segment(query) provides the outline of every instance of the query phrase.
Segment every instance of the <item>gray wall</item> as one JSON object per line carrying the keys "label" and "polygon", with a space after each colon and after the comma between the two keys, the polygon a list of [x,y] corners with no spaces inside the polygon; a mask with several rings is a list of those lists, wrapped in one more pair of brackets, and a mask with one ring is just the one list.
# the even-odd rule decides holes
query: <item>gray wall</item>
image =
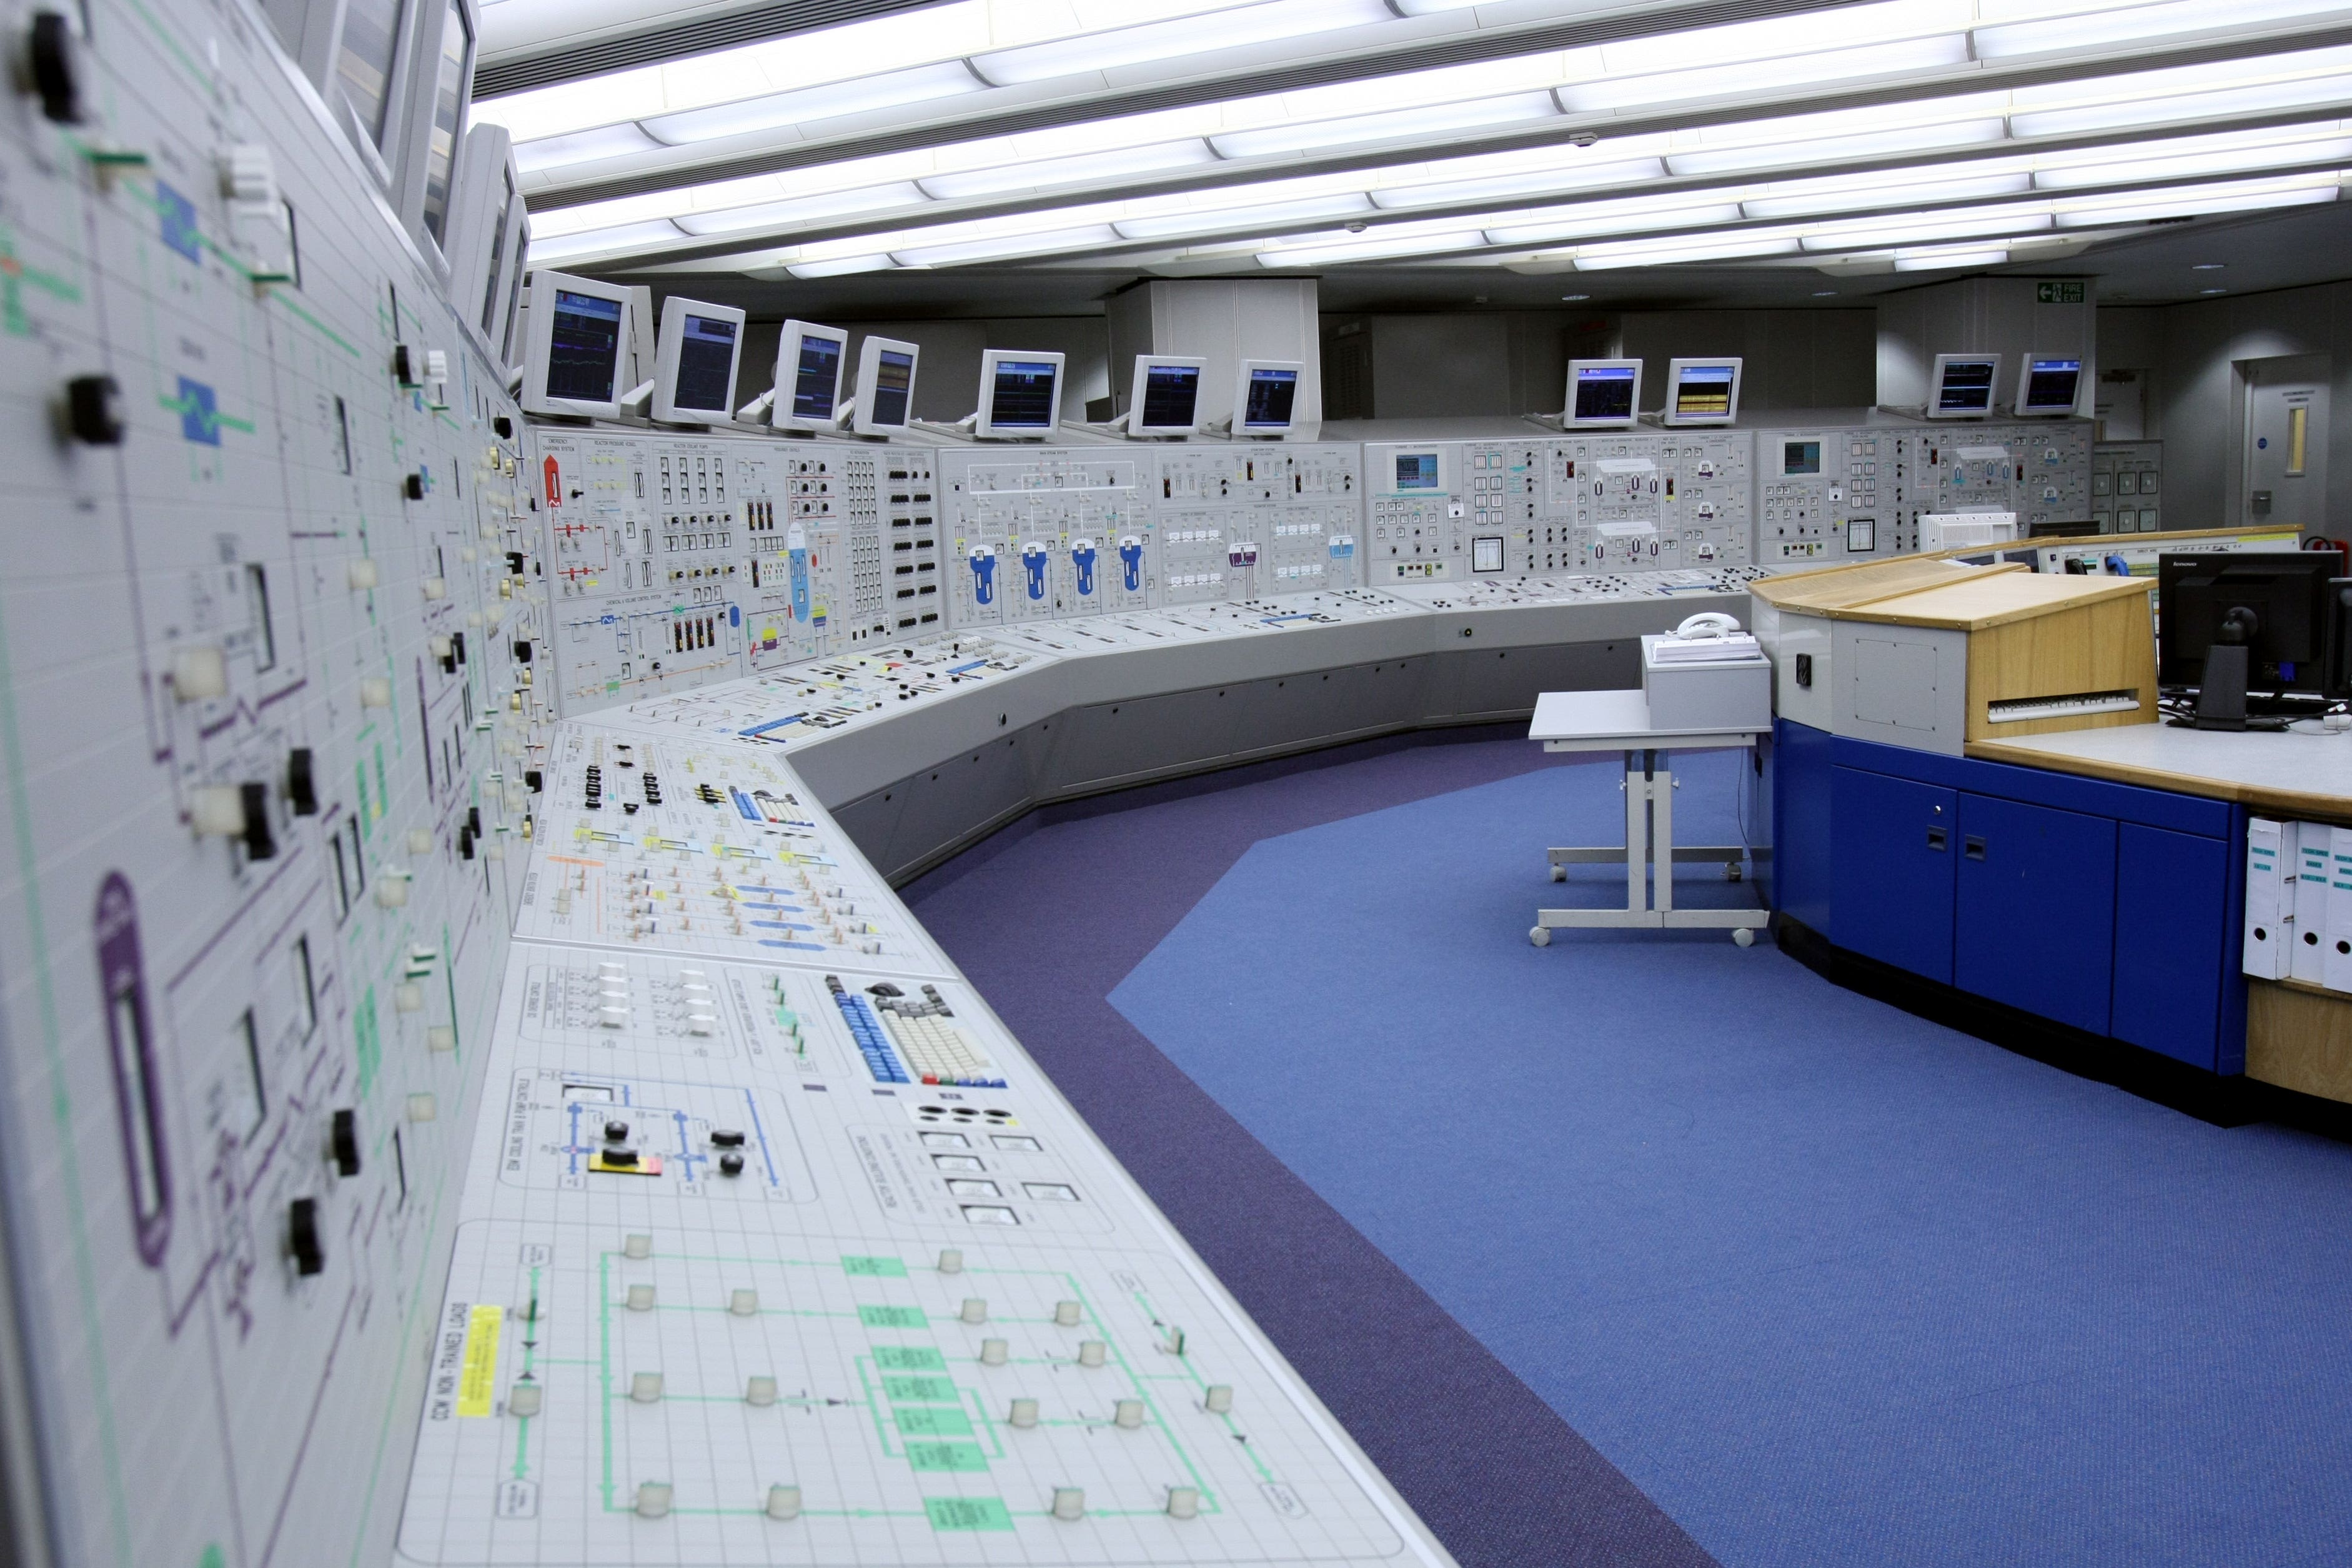
{"label": "gray wall", "polygon": [[2168,528],[2237,523],[2237,474],[2243,424],[2242,361],[2316,353],[2332,356],[2328,482],[2329,532],[2340,536],[2352,525],[2352,282],[2160,307],[2100,309],[2099,353],[2102,367],[2147,369],[2146,437],[2163,440]]}
{"label": "gray wall", "polygon": [[[1742,414],[1783,409],[1862,407],[1875,402],[1877,316],[1872,309],[1829,308],[1792,310],[1722,310],[1628,312],[1622,317],[1622,356],[1643,360],[1643,403],[1653,408],[1663,405],[1669,361],[1675,357],[1743,356],[1741,403]],[[1552,405],[1557,406],[1560,390],[1555,386]]]}

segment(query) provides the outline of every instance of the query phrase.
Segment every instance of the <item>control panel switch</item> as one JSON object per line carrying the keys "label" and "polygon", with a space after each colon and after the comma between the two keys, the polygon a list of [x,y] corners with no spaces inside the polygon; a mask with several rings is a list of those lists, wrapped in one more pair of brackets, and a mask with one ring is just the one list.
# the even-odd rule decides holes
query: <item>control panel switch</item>
{"label": "control panel switch", "polygon": [[348,1178],[359,1175],[362,1167],[355,1110],[341,1109],[334,1111],[331,1121],[330,1148],[333,1164],[341,1176]]}
{"label": "control panel switch", "polygon": [[44,116],[55,123],[68,124],[81,123],[81,63],[78,40],[66,16],[60,11],[42,10],[34,16],[27,43],[27,65],[31,84],[40,100]]}
{"label": "control panel switch", "polygon": [[308,1277],[320,1273],[324,1266],[324,1252],[320,1230],[317,1200],[307,1197],[292,1201],[289,1216],[289,1247],[299,1274]]}
{"label": "control panel switch", "polygon": [[313,751],[306,746],[292,749],[289,755],[286,795],[289,809],[296,816],[316,816],[319,806],[315,778],[315,760]]}
{"label": "control panel switch", "polygon": [[778,1383],[772,1375],[756,1374],[748,1379],[745,1395],[746,1403],[757,1407],[773,1406],[778,1397]]}
{"label": "control panel switch", "polygon": [[780,1521],[787,1521],[798,1518],[802,1506],[802,1494],[799,1486],[780,1484],[770,1487],[765,1511],[769,1518]]}
{"label": "control panel switch", "polygon": [[527,1418],[540,1415],[543,1408],[543,1386],[536,1382],[524,1383],[519,1381],[509,1391],[507,1403],[508,1413],[515,1417]]}
{"label": "control panel switch", "polygon": [[121,444],[127,430],[118,383],[109,374],[90,374],[73,378],[68,383],[66,410],[68,431],[76,441],[93,446],[116,446]]}

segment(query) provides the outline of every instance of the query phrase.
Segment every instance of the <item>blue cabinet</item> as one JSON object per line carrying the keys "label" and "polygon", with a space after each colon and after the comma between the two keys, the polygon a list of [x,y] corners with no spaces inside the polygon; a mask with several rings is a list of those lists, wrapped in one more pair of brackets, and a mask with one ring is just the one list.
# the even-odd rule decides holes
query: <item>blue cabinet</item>
{"label": "blue cabinet", "polygon": [[1964,990],[2097,1034],[2108,1033],[2116,900],[2117,824],[2114,819],[1964,792],[1959,798],[1959,847],[1954,917],[1953,983]]}
{"label": "blue cabinet", "polygon": [[1774,907],[1845,951],[2029,1013],[2225,1075],[2243,1071],[2246,984],[2240,970],[2246,813],[2225,802],[2070,774],[1826,735],[1784,720],[1775,725]]}
{"label": "blue cabinet", "polygon": [[1831,808],[1836,824],[1832,852],[1832,901],[1835,924],[1832,940],[1854,952],[1948,984],[1954,980],[1954,858],[1958,795],[1954,790],[1840,765],[1832,769]]}
{"label": "blue cabinet", "polygon": [[2239,1066],[2221,1062],[2219,1021],[2225,1018],[2225,994],[2239,958],[2239,922],[2231,913],[2243,904],[2231,872],[2243,859],[2220,840],[2126,822],[2119,826],[2112,1031],[2116,1037],[2210,1070],[2237,1071]]}

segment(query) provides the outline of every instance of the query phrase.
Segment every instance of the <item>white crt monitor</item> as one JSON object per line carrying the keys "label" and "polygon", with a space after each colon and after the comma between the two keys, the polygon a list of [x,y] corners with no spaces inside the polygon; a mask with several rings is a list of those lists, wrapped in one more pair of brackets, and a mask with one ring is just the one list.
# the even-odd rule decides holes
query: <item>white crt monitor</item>
{"label": "white crt monitor", "polygon": [[829,429],[836,426],[846,358],[847,334],[845,331],[790,319],[783,323],[775,364],[774,394],[769,420],[773,428],[801,430]]}
{"label": "white crt monitor", "polygon": [[1722,426],[1733,424],[1738,415],[1743,360],[1738,357],[1671,359],[1661,422],[1667,426]]}
{"label": "white crt monitor", "polygon": [[855,434],[868,436],[902,435],[908,433],[919,353],[918,344],[868,335],[862,342],[852,409],[851,428]]}
{"label": "white crt monitor", "polygon": [[1571,360],[1568,374],[1562,425],[1567,428],[1632,428],[1639,415],[1643,362],[1637,359]]}
{"label": "white crt monitor", "polygon": [[1031,438],[1050,437],[1058,426],[1065,355],[1057,352],[989,350],[983,353],[974,434],[983,438]]}
{"label": "white crt monitor", "polygon": [[629,290],[625,287],[549,270],[531,274],[523,368],[522,407],[530,414],[610,419],[618,418],[628,342]]}
{"label": "white crt monitor", "polygon": [[1191,436],[1198,430],[1199,393],[1206,361],[1192,357],[1159,355],[1137,355],[1134,364],[1129,406],[1128,433],[1138,436]]}
{"label": "white crt monitor", "polygon": [[2019,417],[2070,416],[2075,412],[2083,369],[2081,356],[2027,354],[2021,374],[2012,413]]}
{"label": "white crt monitor", "polygon": [[1245,360],[1241,363],[1236,384],[1232,431],[1235,437],[1280,437],[1289,435],[1294,423],[1297,401],[1304,373],[1303,362]]}
{"label": "white crt monitor", "polygon": [[730,419],[746,314],[742,310],[671,297],[664,304],[657,341],[652,416],[656,421],[703,424],[723,423]]}
{"label": "white crt monitor", "polygon": [[1925,416],[1930,419],[1981,418],[1993,413],[2001,356],[1995,354],[1938,354],[1934,363]]}

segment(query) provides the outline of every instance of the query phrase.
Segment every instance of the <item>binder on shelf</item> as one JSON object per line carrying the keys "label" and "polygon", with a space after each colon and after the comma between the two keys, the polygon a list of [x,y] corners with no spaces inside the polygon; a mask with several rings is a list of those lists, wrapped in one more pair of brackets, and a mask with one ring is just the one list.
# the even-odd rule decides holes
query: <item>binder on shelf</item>
{"label": "binder on shelf", "polygon": [[2352,827],[2316,828],[2306,824],[2305,831],[2326,835],[2330,842],[2332,865],[2326,902],[2326,924],[2323,943],[2323,984],[2333,990],[2352,993]]}
{"label": "binder on shelf", "polygon": [[2332,867],[2330,828],[2314,824],[2285,824],[2294,834],[2293,905],[2294,934],[2288,977],[2315,984],[2325,984],[2324,944],[2328,928],[2328,887]]}
{"label": "binder on shelf", "polygon": [[2274,980],[2287,976],[2293,943],[2293,882],[2288,868],[2294,826],[2255,817],[2249,819],[2242,966],[2248,975]]}

